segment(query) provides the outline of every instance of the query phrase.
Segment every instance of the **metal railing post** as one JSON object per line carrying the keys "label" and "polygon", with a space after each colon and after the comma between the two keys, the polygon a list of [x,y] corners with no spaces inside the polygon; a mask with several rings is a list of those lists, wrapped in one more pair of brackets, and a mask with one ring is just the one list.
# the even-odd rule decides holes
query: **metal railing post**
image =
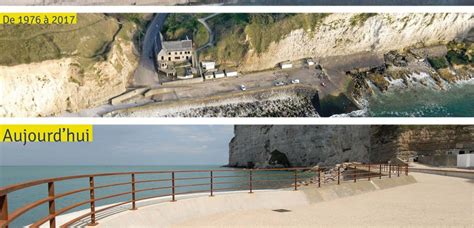
{"label": "metal railing post", "polygon": [[369,162],[368,167],[368,181],[372,180],[371,179],[371,166]]}
{"label": "metal railing post", "polygon": [[398,163],[397,168],[397,177],[401,176],[400,175],[400,166]]}
{"label": "metal railing post", "polygon": [[406,167],[405,174],[407,177],[408,175],[408,164],[406,164],[405,169]]}
{"label": "metal railing post", "polygon": [[388,169],[389,174],[389,178],[391,178],[391,164],[389,164]]}
{"label": "metal railing post", "polygon": [[[8,211],[8,199],[7,194],[0,196],[0,219],[1,223],[0,224],[4,224],[3,223],[8,221],[8,216],[9,218]],[[3,226],[6,228],[8,228],[8,225]]]}
{"label": "metal railing post", "polygon": [[210,171],[210,197],[213,197],[213,171]]}
{"label": "metal railing post", "polygon": [[249,173],[249,193],[253,193],[253,191],[252,186],[253,188],[252,184],[253,180],[252,179],[252,170],[250,170]]}
{"label": "metal railing post", "polygon": [[172,180],[171,178],[172,184],[172,200],[170,201],[174,202],[176,201],[175,196],[175,172],[171,172],[172,176]]}
{"label": "metal railing post", "polygon": [[294,190],[297,191],[297,171],[295,168],[294,173]]}
{"label": "metal railing post", "polygon": [[54,196],[55,198],[55,193],[54,182],[48,182],[48,197],[51,198],[48,203],[49,207],[49,215],[50,215],[54,216],[49,220],[50,228],[54,228],[56,227],[56,223],[55,206],[55,201]]}
{"label": "metal railing post", "polygon": [[337,183],[339,186],[340,182],[340,167],[338,167],[337,176]]}
{"label": "metal railing post", "polygon": [[321,170],[322,169],[318,168],[318,187],[321,187]]}
{"label": "metal railing post", "polygon": [[379,164],[379,179],[383,178],[382,177],[382,164]]}
{"label": "metal railing post", "polygon": [[131,182],[132,198],[132,206],[131,210],[135,210],[137,209],[136,206],[136,195],[135,190],[136,192],[135,181],[135,175],[133,172],[131,175]]}
{"label": "metal railing post", "polygon": [[357,178],[357,167],[358,166],[354,165],[354,175],[353,173],[354,182],[356,182]]}
{"label": "metal railing post", "polygon": [[91,213],[90,216],[90,220],[91,220],[88,226],[94,226],[98,224],[96,221],[95,206],[95,187],[94,178],[95,177],[91,176],[89,178],[90,192],[89,190],[90,196],[90,209]]}

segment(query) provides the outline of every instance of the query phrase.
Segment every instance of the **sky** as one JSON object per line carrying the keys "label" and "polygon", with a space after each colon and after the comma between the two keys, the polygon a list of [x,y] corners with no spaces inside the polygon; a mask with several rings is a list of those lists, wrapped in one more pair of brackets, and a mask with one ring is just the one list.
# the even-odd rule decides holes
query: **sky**
{"label": "sky", "polygon": [[184,126],[178,125],[94,125],[94,141],[90,143],[28,143],[24,146],[20,143],[0,143],[0,166],[13,165],[225,165],[228,161],[228,145],[233,136],[233,126],[229,125],[188,125]]}

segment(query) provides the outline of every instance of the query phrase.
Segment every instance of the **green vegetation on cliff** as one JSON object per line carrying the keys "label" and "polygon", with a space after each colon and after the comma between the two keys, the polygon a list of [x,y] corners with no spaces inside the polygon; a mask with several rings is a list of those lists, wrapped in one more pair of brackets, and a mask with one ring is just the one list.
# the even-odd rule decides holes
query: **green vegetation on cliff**
{"label": "green vegetation on cliff", "polygon": [[220,14],[208,20],[208,24],[215,33],[217,42],[215,46],[206,50],[201,53],[201,58],[215,59],[221,64],[236,66],[246,53],[251,49],[255,50],[257,54],[265,52],[272,42],[277,42],[282,39],[293,30],[302,29],[306,31],[313,31],[321,24],[323,19],[330,14],[271,14],[263,13],[261,14]]}
{"label": "green vegetation on cliff", "polygon": [[360,13],[350,18],[350,22],[352,26],[360,26],[364,24],[369,18],[378,15],[375,13]]}
{"label": "green vegetation on cliff", "polygon": [[292,31],[299,29],[303,29],[306,31],[312,31],[321,23],[323,18],[329,14],[251,14],[249,24],[245,27],[245,31],[249,38],[253,48],[259,53],[265,52],[272,42],[277,42]]}
{"label": "green vegetation on cliff", "polygon": [[427,58],[432,67],[438,70],[447,68],[451,65],[455,66],[458,65],[466,65],[474,63],[474,58],[471,56],[474,51],[474,44],[468,44],[464,42],[451,42],[447,45],[448,51],[446,56],[435,57]]}
{"label": "green vegetation on cliff", "polygon": [[246,41],[246,37],[244,29],[249,20],[249,14],[221,14],[208,20],[207,22],[215,34],[216,42],[215,46],[204,50],[201,54],[202,59],[209,59],[218,60],[219,63],[231,66],[235,66],[239,65],[239,62],[248,50],[248,44]]}
{"label": "green vegetation on cliff", "polygon": [[[83,63],[98,61],[104,58],[109,50],[109,46],[113,41],[117,37],[131,42],[135,28],[134,23],[142,23],[138,18],[131,15],[126,16],[97,14],[78,14],[78,23],[74,25],[0,25],[0,48],[2,52],[0,55],[0,65],[14,65],[23,64],[67,57],[76,57],[84,59]],[[118,23],[119,19],[123,23]]]}
{"label": "green vegetation on cliff", "polygon": [[165,40],[180,40],[188,38],[193,40],[197,47],[204,45],[209,40],[209,36],[205,28],[197,19],[206,16],[206,14],[169,14],[163,26],[162,31]]}
{"label": "green vegetation on cliff", "polygon": [[446,68],[450,65],[449,64],[444,56],[440,56],[442,57],[434,57],[428,58],[428,60],[431,66],[437,70],[440,69]]}

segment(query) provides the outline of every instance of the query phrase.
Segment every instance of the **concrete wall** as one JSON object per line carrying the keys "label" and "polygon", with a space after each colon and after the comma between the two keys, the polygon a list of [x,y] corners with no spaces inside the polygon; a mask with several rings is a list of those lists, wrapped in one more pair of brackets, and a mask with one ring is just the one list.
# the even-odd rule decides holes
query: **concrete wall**
{"label": "concrete wall", "polygon": [[460,154],[458,155],[457,156],[457,167],[466,168],[470,167],[474,167],[474,154]]}
{"label": "concrete wall", "polygon": [[127,100],[141,95],[148,90],[150,90],[147,88],[138,88],[124,93],[118,96],[111,99],[110,101],[112,105],[116,105],[121,103]]}
{"label": "concrete wall", "polygon": [[200,77],[191,79],[178,80],[167,82],[163,82],[162,85],[179,85],[190,84],[199,83],[204,81],[202,77]]}
{"label": "concrete wall", "polygon": [[422,156],[418,157],[418,162],[429,165],[433,166],[452,167],[456,167],[457,165],[457,155],[451,154],[447,155],[440,155],[426,156]]}
{"label": "concrete wall", "polygon": [[465,171],[456,171],[450,170],[436,169],[416,168],[409,168],[410,172],[416,172],[432,174],[446,176],[457,177],[470,179],[474,179],[474,172],[472,171],[467,170]]}

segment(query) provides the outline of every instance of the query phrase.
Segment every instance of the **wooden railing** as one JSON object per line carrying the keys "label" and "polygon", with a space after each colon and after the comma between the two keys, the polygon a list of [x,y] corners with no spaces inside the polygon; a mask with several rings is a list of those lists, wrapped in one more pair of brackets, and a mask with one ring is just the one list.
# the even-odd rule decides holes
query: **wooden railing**
{"label": "wooden railing", "polygon": [[[123,205],[130,205],[130,210],[138,210],[137,202],[160,197],[169,197],[172,202],[177,201],[176,196],[197,193],[209,193],[210,196],[214,196],[216,192],[242,190],[247,190],[251,194],[256,188],[264,189],[268,188],[272,182],[285,182],[278,187],[290,187],[297,191],[299,186],[311,184],[318,187],[327,183],[338,184],[344,181],[358,182],[356,180],[398,176],[402,174],[408,175],[408,166],[381,164],[358,164],[338,168],[330,167],[304,168],[253,169],[194,170],[158,171],[134,172],[105,173],[85,175],[69,176],[38,180],[12,185],[0,188],[0,227],[7,227],[21,216],[43,204],[48,204],[48,215],[33,222],[29,227],[38,227],[48,222],[50,227],[56,227],[56,218],[72,210],[82,206],[88,205],[89,211],[61,225],[61,227],[68,227],[88,217],[90,226],[98,225],[97,214]],[[36,186],[47,185],[47,196],[26,205],[22,205],[11,213],[9,209],[9,194]],[[59,182],[63,182],[78,179],[88,180],[88,186],[60,193],[55,191],[55,185]],[[84,192],[90,193],[88,199],[64,207],[60,209],[56,209],[56,200]],[[112,188],[120,186],[129,186],[130,190],[100,197],[96,197],[96,190]],[[130,181],[98,185],[96,179],[100,177],[117,177],[116,176],[129,177]],[[130,196],[129,200],[115,202],[98,209],[96,203],[104,200],[117,198],[123,196]],[[155,192],[159,190],[166,190],[170,193],[153,195],[139,198],[136,193]],[[169,178],[157,179],[141,179],[137,177],[157,174],[169,175]],[[137,186],[145,183],[169,183],[169,185],[143,188]],[[200,187],[207,189],[194,191],[177,191],[178,189]],[[178,176],[182,174],[191,174],[189,173],[201,175],[197,177]],[[178,182],[202,181],[197,183],[176,184]],[[219,187],[224,185],[231,185],[231,187]],[[261,187],[256,187],[257,183]]]}

